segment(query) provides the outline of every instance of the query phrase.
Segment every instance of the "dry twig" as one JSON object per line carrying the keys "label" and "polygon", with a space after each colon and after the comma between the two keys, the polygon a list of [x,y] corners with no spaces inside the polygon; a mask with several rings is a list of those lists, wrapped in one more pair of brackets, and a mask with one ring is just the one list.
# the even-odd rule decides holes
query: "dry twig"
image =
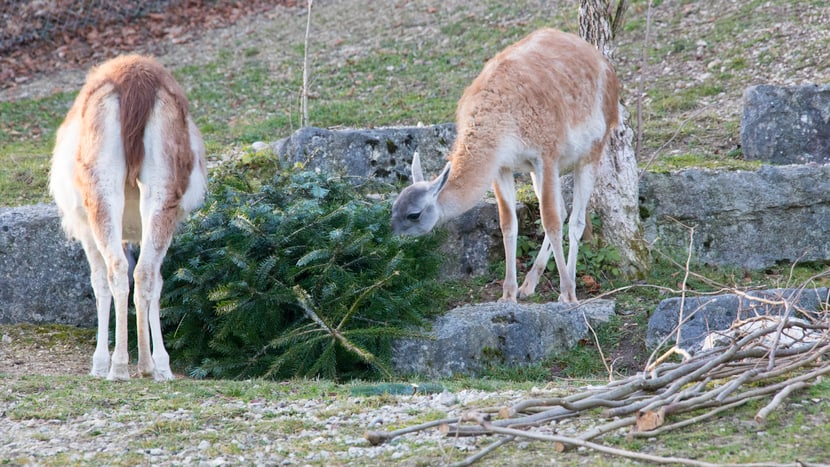
{"label": "dry twig", "polygon": [[304,44],[303,71],[302,98],[301,104],[302,108],[302,125],[307,127],[309,125],[308,106],[308,98],[309,92],[308,88],[309,68],[308,62],[309,50],[309,42],[311,23],[311,16],[313,0],[308,0],[307,5],[307,21]]}

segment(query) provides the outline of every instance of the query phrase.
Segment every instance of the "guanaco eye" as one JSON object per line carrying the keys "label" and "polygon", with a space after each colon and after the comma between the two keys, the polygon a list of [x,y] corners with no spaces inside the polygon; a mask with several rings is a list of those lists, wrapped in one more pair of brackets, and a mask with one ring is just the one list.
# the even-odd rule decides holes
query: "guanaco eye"
{"label": "guanaco eye", "polygon": [[418,212],[416,213],[411,213],[406,216],[407,219],[411,221],[418,221],[421,214],[422,213]]}

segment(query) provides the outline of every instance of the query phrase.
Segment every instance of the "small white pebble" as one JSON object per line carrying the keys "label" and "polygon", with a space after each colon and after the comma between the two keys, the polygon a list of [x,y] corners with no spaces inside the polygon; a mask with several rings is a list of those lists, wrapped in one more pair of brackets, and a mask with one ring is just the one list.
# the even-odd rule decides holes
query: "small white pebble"
{"label": "small white pebble", "polygon": [[270,146],[266,143],[261,141],[257,141],[251,144],[252,149],[258,152],[264,150],[269,149]]}
{"label": "small white pebble", "polygon": [[445,406],[449,406],[458,403],[458,398],[452,393],[445,389],[438,397],[438,403],[439,403]]}

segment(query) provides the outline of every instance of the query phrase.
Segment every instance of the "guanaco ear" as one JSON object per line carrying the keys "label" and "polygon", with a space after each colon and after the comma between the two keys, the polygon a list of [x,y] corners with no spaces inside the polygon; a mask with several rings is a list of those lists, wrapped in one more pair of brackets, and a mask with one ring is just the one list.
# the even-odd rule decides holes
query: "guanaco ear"
{"label": "guanaco ear", "polygon": [[416,151],[413,156],[411,167],[412,171],[412,182],[415,183],[419,182],[424,181],[424,178],[421,166],[420,159],[418,152]]}
{"label": "guanaco ear", "polygon": [[448,162],[440,175],[431,183],[429,191],[432,196],[436,198],[441,191],[447,183],[450,172],[451,166],[451,162]]}

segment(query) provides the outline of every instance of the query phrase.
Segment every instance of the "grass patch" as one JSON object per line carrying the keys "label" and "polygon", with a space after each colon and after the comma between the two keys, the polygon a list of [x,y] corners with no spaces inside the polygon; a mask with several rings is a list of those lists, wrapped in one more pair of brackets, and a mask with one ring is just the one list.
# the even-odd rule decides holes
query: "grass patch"
{"label": "grass patch", "polygon": [[[465,88],[479,71],[486,59],[528,32],[550,22],[550,18],[529,15],[527,5],[494,5],[484,17],[469,17],[443,25],[443,35],[425,38],[417,45],[399,41],[393,36],[380,40],[380,49],[342,61],[326,60],[327,54],[334,53],[334,48],[325,43],[312,51],[310,115],[310,124],[317,126],[368,127],[453,121],[456,102]],[[299,128],[299,95],[302,71],[302,42],[299,36],[283,61],[275,64],[266,62],[259,47],[252,46],[239,50],[222,50],[205,63],[180,67],[172,70],[189,97],[192,113],[205,138],[210,156],[230,151],[235,147],[257,141],[273,141]],[[48,164],[56,130],[76,93],[62,93],[43,99],[24,99],[0,104],[0,205],[18,205],[49,200],[47,186]],[[239,54],[245,64],[239,67],[234,60]],[[575,17],[568,22],[575,25]]]}
{"label": "grass patch", "polygon": [[45,99],[29,100],[18,102],[0,102],[0,205],[14,206],[48,201],[49,197],[48,190],[48,177],[52,146],[57,129],[74,96],[63,93]]}
{"label": "grass patch", "polygon": [[6,150],[15,147],[10,145],[17,144],[37,150],[44,149],[50,146],[58,126],[69,109],[76,93],[59,93],[43,99],[28,99],[12,102],[0,102],[0,145]]}
{"label": "grass patch", "polygon": [[758,161],[751,161],[736,159],[729,159],[713,157],[711,154],[691,153],[687,153],[668,157],[655,159],[654,163],[649,166],[649,171],[657,173],[665,173],[673,171],[691,168],[713,169],[730,171],[736,170],[756,171],[764,164]]}

